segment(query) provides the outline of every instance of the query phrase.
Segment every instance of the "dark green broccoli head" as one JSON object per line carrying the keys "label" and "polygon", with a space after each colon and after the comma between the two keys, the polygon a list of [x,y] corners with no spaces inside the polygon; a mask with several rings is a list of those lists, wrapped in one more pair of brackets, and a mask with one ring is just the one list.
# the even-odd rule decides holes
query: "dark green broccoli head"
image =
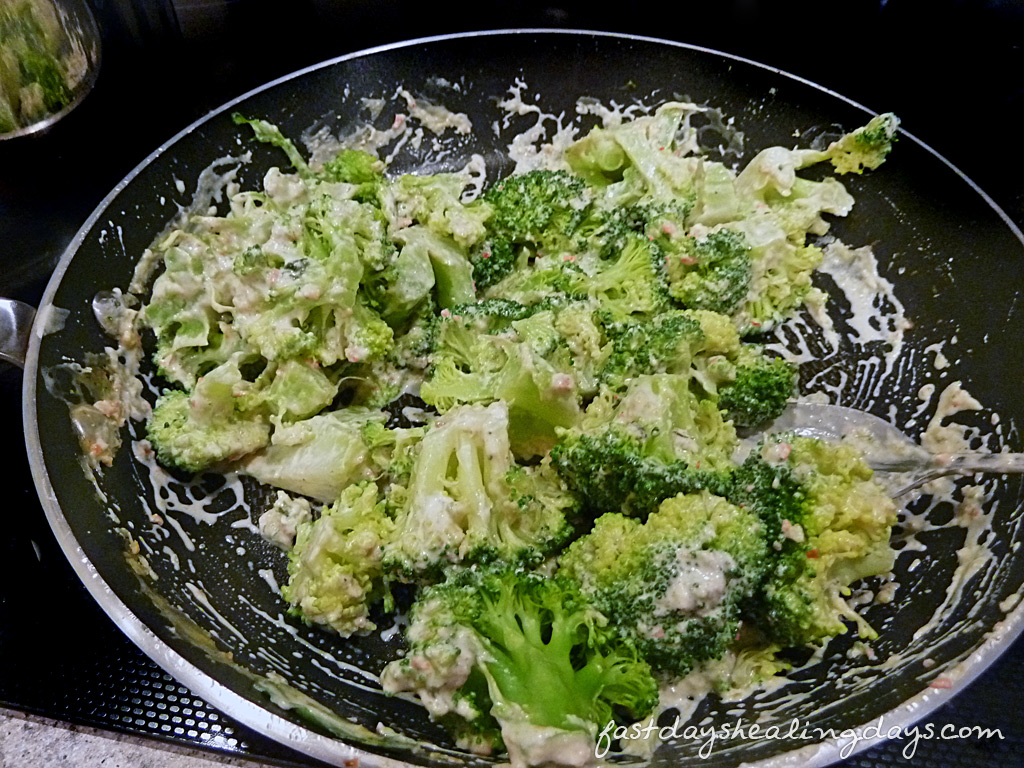
{"label": "dark green broccoli head", "polygon": [[675,496],[663,502],[644,524],[613,512],[598,519],[592,532],[575,542],[560,559],[560,572],[576,578],[624,637],[633,642],[652,666],[680,677],[700,662],[721,657],[737,634],[741,604],[758,588],[766,559],[766,546],[757,516],[705,491]]}
{"label": "dark green broccoli head", "polygon": [[668,278],[670,295],[687,308],[708,310],[729,315],[738,308],[746,296],[751,282],[751,262],[750,249],[744,236],[735,230],[722,229],[701,239],[686,238],[678,251],[665,255],[665,268]]}
{"label": "dark green broccoli head", "polygon": [[777,418],[785,409],[795,390],[797,376],[795,367],[783,359],[754,354],[737,366],[734,380],[719,388],[719,406],[737,427],[755,427]]}
{"label": "dark green broccoli head", "polygon": [[551,452],[552,463],[571,489],[577,493],[589,514],[594,516],[611,511],[620,511],[643,519],[667,497],[703,489],[721,490],[727,487],[735,434],[731,426],[723,421],[714,401],[698,399],[689,389],[689,377],[661,374],[633,379],[623,397],[606,392],[591,404],[579,428],[565,431]]}
{"label": "dark green broccoli head", "polygon": [[704,335],[699,320],[683,311],[670,311],[659,314],[651,319],[617,322],[609,318],[605,324],[605,331],[612,344],[612,351],[601,374],[602,381],[613,388],[621,388],[629,379],[642,375],[656,373],[683,373],[689,371],[695,352],[703,345]]}
{"label": "dark green broccoli head", "polygon": [[570,238],[583,219],[588,204],[586,183],[566,171],[535,170],[523,174],[508,176],[486,191],[482,199],[492,206],[492,214],[487,223],[490,230],[498,236],[513,242],[540,247],[553,242],[551,238]]}
{"label": "dark green broccoli head", "polygon": [[623,430],[609,429],[591,434],[575,434],[564,437],[551,451],[552,463],[569,487],[581,500],[584,510],[592,517],[619,510],[633,517],[644,518],[659,506],[663,500],[677,494],[709,489],[719,493],[729,486],[728,474],[719,471],[696,468],[681,460],[666,461],[646,456],[643,441]]}
{"label": "dark green broccoli head", "polygon": [[533,255],[559,256],[561,252],[574,250],[571,246],[575,232],[584,218],[589,201],[587,186],[582,180],[564,171],[537,170],[506,177],[485,192],[481,200],[490,206],[491,214],[487,221],[488,241],[474,256],[474,279],[479,290],[485,290],[498,282],[513,270],[523,248]]}
{"label": "dark green broccoli head", "polygon": [[688,198],[677,198],[667,201],[645,199],[640,202],[617,201],[615,205],[591,209],[575,234],[580,252],[591,250],[603,258],[610,258],[621,251],[632,238],[639,236],[651,242],[658,257],[664,257],[666,251],[672,248],[677,237],[682,237],[686,230],[686,221],[693,207],[693,201]]}
{"label": "dark green broccoli head", "polygon": [[480,250],[472,255],[473,271],[473,278],[475,286],[478,291],[484,291],[496,284],[515,270],[522,247],[505,238],[494,238],[488,243],[484,244]]}

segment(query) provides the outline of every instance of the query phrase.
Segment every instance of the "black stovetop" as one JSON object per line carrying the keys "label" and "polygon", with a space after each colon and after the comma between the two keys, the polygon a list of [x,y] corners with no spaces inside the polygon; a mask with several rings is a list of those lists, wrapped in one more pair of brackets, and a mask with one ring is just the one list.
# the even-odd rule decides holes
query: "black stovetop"
{"label": "black stovetop", "polygon": [[[227,16],[203,38],[186,39],[163,30],[137,42],[107,21],[104,68],[93,94],[46,137],[19,147],[0,145],[0,295],[36,302],[53,266],[81,224],[110,189],[155,147],[218,104],[266,81],[315,62],[372,45],[432,34],[488,28],[543,27],[598,29],[666,37],[742,55],[806,77],[879,111],[896,110],[907,130],[933,146],[988,192],[1018,224],[1024,224],[1024,153],[1000,153],[998,164],[990,161],[1000,143],[1017,135],[1024,111],[1024,8],[1009,2],[903,1],[815,3],[742,0],[668,12],[661,3],[632,3],[627,15],[616,5],[595,9],[591,3],[447,5],[443,17],[423,9],[427,5],[393,1],[370,5],[305,0],[288,5],[287,20],[280,19],[282,5],[265,0],[227,2]],[[5,535],[0,540],[0,706],[58,719],[286,765],[312,765],[310,760],[247,729],[181,687],[120,633],[82,587],[54,540],[40,508],[22,450],[19,370],[0,368],[0,416],[13,443],[3,467]],[[1017,766],[1024,743],[1024,710],[1013,705],[1024,684],[1024,642],[1018,642],[965,692],[931,715],[932,724],[999,728],[1004,739],[919,742],[914,760],[922,765]],[[890,741],[847,761],[851,767],[904,764],[904,743]]]}

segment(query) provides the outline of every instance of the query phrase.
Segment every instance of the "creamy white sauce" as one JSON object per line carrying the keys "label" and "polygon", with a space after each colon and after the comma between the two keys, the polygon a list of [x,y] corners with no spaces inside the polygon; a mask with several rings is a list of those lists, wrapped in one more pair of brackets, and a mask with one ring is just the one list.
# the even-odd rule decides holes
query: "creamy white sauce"
{"label": "creamy white sauce", "polygon": [[678,555],[677,572],[664,593],[655,604],[655,614],[659,615],[679,611],[702,616],[709,615],[720,603],[726,591],[727,581],[726,574],[735,568],[735,562],[731,556],[720,550],[700,550],[696,552],[679,551]]}

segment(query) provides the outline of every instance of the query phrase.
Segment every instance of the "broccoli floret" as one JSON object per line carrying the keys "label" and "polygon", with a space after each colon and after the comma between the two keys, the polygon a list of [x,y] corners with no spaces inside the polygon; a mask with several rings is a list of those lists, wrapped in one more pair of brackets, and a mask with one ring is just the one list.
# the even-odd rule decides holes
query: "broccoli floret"
{"label": "broccoli floret", "polygon": [[860,174],[865,168],[874,169],[881,165],[891,150],[893,144],[897,139],[899,120],[893,113],[884,113],[874,117],[865,125],[845,135],[830,145],[827,150],[828,159],[835,168],[836,172],[842,174],[852,172]]}
{"label": "broccoli floret", "polygon": [[564,171],[535,170],[522,174],[507,176],[485,192],[482,198],[492,206],[492,214],[487,223],[488,229],[498,236],[520,243],[542,248],[554,242],[564,242],[569,240],[584,217],[586,207],[589,203],[586,184],[580,179]]}
{"label": "broccoli floret", "polygon": [[733,313],[746,296],[751,282],[752,270],[750,248],[742,234],[731,229],[722,229],[699,239],[687,237],[680,248],[665,255],[670,295],[685,307],[708,310],[728,315]]}
{"label": "broccoli floret", "polygon": [[362,430],[368,422],[383,423],[388,418],[386,413],[360,408],[350,408],[323,413],[296,423],[276,428],[268,446],[249,456],[239,469],[263,483],[305,495],[326,503],[334,501],[349,484],[373,478],[380,472],[379,467],[372,462],[368,447],[362,438]]}
{"label": "broccoli floret", "polygon": [[601,377],[608,364],[613,347],[607,336],[606,330],[592,301],[572,301],[555,309],[552,326],[559,339],[555,349],[547,358],[557,370],[571,374],[582,398],[590,398],[597,394]]}
{"label": "broccoli floret", "polygon": [[652,315],[666,308],[668,297],[667,288],[658,257],[647,238],[634,236],[629,238],[614,260],[599,260],[590,273],[578,272],[567,272],[567,293],[588,295],[615,319],[624,320],[635,314]]}
{"label": "broccoli floret", "polygon": [[485,223],[491,214],[490,206],[480,201],[466,204],[462,202],[462,194],[469,181],[464,174],[452,173],[439,173],[431,175],[404,175],[391,185],[389,192],[389,204],[385,206],[385,212],[398,235],[411,224],[427,228],[439,238],[453,242],[460,250],[469,251],[484,241],[486,233]]}
{"label": "broccoli floret", "polygon": [[547,762],[554,753],[583,764],[592,753],[598,731],[611,721],[630,722],[647,716],[657,703],[657,685],[648,666],[631,645],[606,626],[606,619],[588,603],[573,580],[499,568],[455,571],[444,584],[428,588],[414,606],[407,634],[410,650],[406,657],[387,665],[381,677],[382,687],[390,693],[415,691],[436,719],[452,727],[458,743],[486,753],[505,745],[511,764],[518,768]]}
{"label": "broccoli floret", "polygon": [[680,147],[680,153],[676,154],[676,142],[685,116],[691,107],[678,103],[665,103],[652,115],[637,118],[613,127],[598,127],[565,150],[565,158],[573,172],[592,184],[603,187],[610,198],[622,200],[624,196],[639,193],[650,200],[665,202],[683,199],[692,202],[696,180],[701,173],[702,161]]}
{"label": "broccoli floret", "polygon": [[495,239],[486,244],[476,253],[472,257],[474,285],[478,291],[485,291],[498,283],[515,270],[520,256],[521,248],[509,240],[501,239]]}
{"label": "broccoli floret", "polygon": [[755,273],[747,299],[734,315],[743,335],[764,333],[784,321],[812,295],[813,288],[811,276],[820,265],[823,257],[821,249],[814,245],[796,246],[789,242],[782,229],[776,229],[776,239],[755,250]]}
{"label": "broccoli floret", "polygon": [[795,367],[783,359],[764,355],[746,346],[737,363],[733,380],[720,386],[718,405],[737,427],[755,427],[775,419],[784,411],[795,390],[797,376]]}
{"label": "broccoli floret", "polygon": [[661,313],[650,319],[620,322],[609,321],[605,325],[605,332],[613,347],[600,376],[602,382],[613,388],[621,388],[628,380],[641,375],[656,373],[688,373],[695,355],[704,346],[704,335],[699,319],[688,312],[675,310]]}
{"label": "broccoli floret", "polygon": [[555,442],[555,428],[573,426],[578,420],[580,411],[577,399],[577,386],[574,377],[555,368],[528,344],[505,336],[482,333],[493,320],[487,316],[448,315],[443,321],[429,377],[421,386],[420,397],[443,413],[458,404],[477,403],[483,404],[501,400],[508,405],[512,446],[518,456],[526,458],[545,454]]}
{"label": "broccoli floret", "polygon": [[557,476],[543,465],[517,468],[509,442],[508,408],[499,401],[487,407],[465,406],[454,408],[433,424],[419,443],[410,467],[407,487],[397,489],[399,504],[395,505],[396,535],[385,551],[385,567],[400,579],[412,581],[432,580],[451,562],[500,560],[534,565],[565,544],[572,531],[567,515],[575,506],[575,498],[561,486]]}
{"label": "broccoli floret", "polygon": [[700,399],[691,391],[689,376],[662,374],[633,378],[621,399],[606,390],[590,405],[579,427],[564,431],[551,453],[552,463],[570,489],[577,493],[588,513],[594,516],[614,510],[642,519],[655,510],[665,498],[705,489],[721,494],[729,485],[730,458],[736,443],[735,432],[711,399]]}
{"label": "broccoli floret", "polygon": [[[551,368],[559,377],[551,376],[551,384],[563,388],[567,406],[570,395],[588,397],[596,394],[599,376],[605,370],[612,347],[607,338],[594,301],[561,296],[553,297],[529,306],[507,299],[485,299],[477,303],[453,308],[441,322],[441,333],[435,349],[437,362],[454,351],[456,367],[464,371],[496,370],[504,363],[505,357],[492,353],[508,348],[509,340],[528,345],[532,356],[543,358],[533,378]],[[477,342],[489,345],[490,349],[477,349]],[[574,421],[577,408],[568,406]],[[499,338],[474,339],[474,335]]]}
{"label": "broccoli floret", "polygon": [[549,257],[526,260],[522,263],[517,263],[515,268],[498,282],[486,289],[483,294],[486,299],[507,299],[528,306],[546,302],[564,302],[587,297],[586,288],[580,285],[586,281],[585,274],[574,260]]}
{"label": "broccoli floret", "polygon": [[590,533],[573,543],[559,559],[559,573],[574,577],[623,637],[634,643],[651,666],[681,678],[702,661],[721,658],[736,636],[740,618],[740,608],[759,585],[768,550],[756,515],[706,491],[694,494],[681,494],[667,500],[642,523],[614,512],[601,516]]}
{"label": "broccoli floret", "polygon": [[159,397],[147,424],[147,435],[161,463],[194,472],[200,471],[222,462],[236,460],[261,449],[270,441],[270,424],[259,411],[247,412],[240,410],[237,395],[244,386],[237,367],[226,363],[198,381],[192,393],[170,389]]}
{"label": "broccoli floret", "polygon": [[574,234],[584,217],[589,198],[587,186],[582,180],[564,171],[536,170],[506,177],[486,191],[482,199],[490,206],[492,213],[487,222],[489,241],[474,258],[474,278],[479,290],[484,290],[498,282],[514,269],[523,247],[533,254],[557,256],[572,249]]}
{"label": "broccoli floret", "polygon": [[334,505],[322,509],[319,519],[298,525],[296,542],[289,555],[288,567],[289,581],[281,589],[282,596],[293,606],[291,612],[309,623],[326,625],[344,637],[374,629],[375,625],[369,618],[369,606],[386,595],[381,564],[382,547],[392,535],[394,525],[385,512],[383,503],[377,501],[377,485],[370,481],[347,486]]}
{"label": "broccoli floret", "polygon": [[896,556],[890,545],[891,526],[896,522],[896,506],[856,450],[846,444],[833,444],[812,438],[772,435],[765,439],[760,450],[751,455],[735,474],[730,500],[754,511],[761,518],[770,547],[766,581],[761,594],[747,607],[753,621],[773,641],[784,647],[819,643],[847,631],[844,619],[855,622],[862,637],[875,638],[875,632],[844,598],[850,594],[849,586],[860,578],[889,572]]}
{"label": "broccoli floret", "polygon": [[343,149],[333,158],[324,164],[319,176],[328,182],[341,182],[359,185],[377,183],[382,181],[385,166],[383,162],[373,155],[359,150]]}
{"label": "broccoli floret", "polygon": [[769,643],[758,629],[747,620],[740,624],[737,635],[721,658],[704,661],[697,665],[692,673],[709,682],[712,689],[721,695],[724,701],[736,700],[746,695],[751,689],[792,667],[790,663],[778,655],[781,649],[777,644]]}

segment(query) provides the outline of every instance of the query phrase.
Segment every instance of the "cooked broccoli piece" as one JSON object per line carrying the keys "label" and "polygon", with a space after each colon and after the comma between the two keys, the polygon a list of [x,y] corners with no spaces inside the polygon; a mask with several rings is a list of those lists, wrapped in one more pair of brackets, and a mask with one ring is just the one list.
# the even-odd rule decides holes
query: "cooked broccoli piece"
{"label": "cooked broccoli piece", "polygon": [[661,313],[649,319],[619,322],[610,321],[605,324],[605,331],[612,347],[606,363],[600,375],[601,382],[618,390],[629,380],[641,375],[656,373],[684,374],[689,372],[695,356],[703,348],[705,339],[699,318],[685,311],[674,310]]}
{"label": "cooked broccoli piece", "polygon": [[263,483],[308,496],[326,503],[334,501],[348,484],[374,478],[381,470],[371,460],[368,447],[362,438],[362,428],[369,422],[383,423],[387,417],[386,413],[360,408],[349,408],[324,413],[290,425],[277,427],[268,446],[249,456],[238,469]]}
{"label": "cooked broccoli piece", "polygon": [[472,272],[473,268],[463,247],[450,238],[422,225],[413,225],[395,232],[394,240],[402,246],[399,259],[408,259],[408,275],[415,275],[414,290],[406,290],[406,295],[412,295],[417,302],[424,296],[423,287],[428,281],[423,265],[429,261],[434,280],[433,285],[438,306],[446,308],[473,302],[476,298]]}
{"label": "cooked broccoli piece", "polygon": [[475,288],[480,291],[485,291],[500,281],[515,270],[520,257],[521,247],[516,246],[513,242],[503,239],[497,239],[484,244],[478,253],[474,254],[471,259],[473,266],[473,277]]}
{"label": "cooked broccoli piece", "polygon": [[[544,358],[540,366],[545,372],[548,367],[565,376],[551,382],[565,388],[571,378],[573,386],[566,388],[565,397],[573,390],[584,397],[593,396],[597,391],[598,379],[605,367],[612,348],[607,338],[595,301],[562,296],[550,298],[529,306],[507,299],[485,299],[477,303],[455,307],[441,321],[438,342],[435,348],[438,360],[449,354],[455,353],[457,367],[461,370],[478,370],[502,366],[504,358],[499,355],[493,358],[493,365],[480,365],[492,359],[494,349],[475,351],[476,341],[470,336],[477,334],[498,338],[482,342],[505,350],[510,340],[527,345],[533,355]],[[576,407],[570,407],[575,421]]]}
{"label": "cooked broccoli piece", "polygon": [[394,509],[397,532],[385,552],[385,568],[403,581],[435,580],[445,566],[459,562],[484,562],[494,560],[534,565],[565,544],[573,532],[568,516],[576,505],[574,497],[562,487],[557,476],[544,465],[517,467],[509,444],[508,408],[500,401],[487,407],[465,406],[454,408],[433,424],[419,443],[411,463],[406,487],[389,491],[389,497],[397,491],[397,501],[388,501]]}
{"label": "cooked broccoli piece", "polygon": [[718,389],[719,396],[718,405],[737,427],[751,428],[768,422],[781,415],[795,391],[797,374],[794,366],[781,358],[767,356],[745,344],[743,353],[738,358],[733,381],[722,384]]}
{"label": "cooked broccoli piece", "polygon": [[528,260],[514,269],[498,282],[486,289],[483,293],[484,299],[508,299],[527,306],[548,302],[565,302],[575,299],[587,298],[585,288],[581,290],[579,285],[586,280],[585,274],[574,260],[547,257],[534,259],[532,265]]}
{"label": "cooked broccoli piece", "polygon": [[730,458],[736,443],[735,432],[711,399],[700,399],[691,391],[689,376],[661,374],[633,378],[622,398],[606,390],[589,407],[579,427],[561,432],[560,440],[551,451],[552,464],[592,516],[615,511],[644,519],[668,497],[706,489],[721,495],[729,485]]}
{"label": "cooked broccoli piece", "polygon": [[501,568],[454,571],[445,583],[426,589],[413,608],[407,635],[409,654],[387,666],[381,676],[382,687],[390,693],[414,691],[434,717],[452,729],[460,746],[487,754],[504,746],[512,765],[518,768],[545,763],[555,754],[569,762],[582,764],[592,757],[597,734],[609,721],[630,722],[646,717],[658,702],[657,686],[650,669],[628,642],[621,640],[583,596],[573,580]]}
{"label": "cooked broccoli piece", "polygon": [[687,228],[687,221],[693,206],[689,198],[676,198],[666,201],[654,201],[645,197],[636,202],[616,199],[612,208],[600,207],[595,209],[584,223],[577,237],[581,244],[594,250],[603,258],[609,258],[621,250],[631,238],[639,235],[650,241],[656,259],[663,259],[676,249],[676,241],[683,236]]}
{"label": "cooked broccoli piece", "polygon": [[461,199],[468,182],[466,175],[454,173],[441,173],[430,175],[404,175],[391,185],[389,192],[390,202],[384,208],[396,236],[411,224],[427,228],[440,239],[453,241],[459,250],[470,250],[482,243],[486,234],[485,223],[491,214],[490,206],[480,202],[465,204]]}
{"label": "cooked broccoli piece", "polygon": [[743,304],[734,315],[743,335],[764,333],[790,317],[814,292],[811,276],[820,265],[823,257],[821,249],[814,245],[796,246],[788,241],[782,229],[775,228],[772,235],[774,239],[752,250],[754,261],[754,273],[749,294]]}
{"label": "cooked broccoli piece", "polygon": [[891,150],[893,144],[897,139],[899,120],[893,113],[884,113],[874,117],[865,125],[845,135],[830,145],[827,150],[828,158],[839,174],[852,172],[860,174],[865,168],[873,170],[881,165]]}
{"label": "cooked broccoli piece", "polygon": [[199,380],[191,393],[170,389],[159,397],[147,424],[147,435],[161,463],[193,472],[197,472],[223,462],[237,460],[264,447],[270,441],[270,423],[260,411],[245,412],[239,409],[239,395],[247,387],[235,365],[225,364]]}
{"label": "cooked broccoli piece", "polygon": [[333,158],[324,164],[319,176],[329,182],[339,182],[359,185],[380,183],[384,178],[384,163],[373,155],[359,150],[343,149]]}
{"label": "cooked broccoli piece", "polygon": [[293,548],[298,530],[302,525],[312,521],[312,506],[309,499],[300,496],[293,497],[283,491],[279,490],[271,507],[261,514],[258,520],[258,530],[265,540],[287,552]]}
{"label": "cooked broccoli piece", "polygon": [[833,444],[812,438],[772,435],[765,439],[760,450],[751,455],[736,472],[730,500],[756,512],[761,519],[770,548],[766,583],[760,596],[749,604],[751,618],[770,640],[784,647],[819,643],[847,631],[844,619],[855,622],[862,637],[874,638],[877,634],[844,598],[850,594],[849,586],[860,578],[890,572],[896,555],[890,545],[891,526],[896,522],[896,506],[856,450],[846,444]]}
{"label": "cooked broccoli piece", "polygon": [[500,400],[507,404],[512,447],[518,456],[526,458],[545,454],[555,442],[555,428],[573,426],[579,419],[576,378],[556,369],[527,343],[508,338],[508,334],[492,335],[485,333],[489,325],[504,322],[504,318],[480,315],[461,316],[449,314],[442,323],[429,377],[421,386],[420,397],[443,413],[458,404],[477,403],[484,404]]}
{"label": "cooked broccoli piece", "polygon": [[658,256],[647,239],[640,236],[629,237],[614,260],[600,260],[593,264],[590,272],[566,272],[567,293],[590,296],[615,319],[622,320],[637,314],[652,315],[666,308],[668,300],[667,286]]}
{"label": "cooked broccoli piece", "polygon": [[295,544],[289,554],[287,583],[281,587],[282,596],[292,605],[291,612],[309,623],[326,625],[344,637],[374,629],[375,625],[369,618],[369,608],[376,601],[386,596],[381,560],[382,548],[392,534],[394,525],[377,499],[377,486],[372,480],[347,486],[334,504],[322,510],[319,519],[299,524]]}
{"label": "cooked broccoli piece", "polygon": [[753,687],[768,680],[781,672],[791,668],[791,664],[778,655],[781,649],[778,645],[768,642],[760,631],[749,622],[744,620],[740,625],[737,635],[721,658],[708,660],[698,664],[692,672],[701,679],[709,681],[712,690],[720,694],[724,700],[736,700],[747,695]]}
{"label": "cooked broccoli piece", "polygon": [[278,126],[265,120],[248,118],[237,112],[232,112],[231,117],[236,125],[246,124],[253,130],[254,140],[280,148],[287,156],[289,161],[299,175],[305,177],[311,175],[308,164],[291,140],[284,135]]}
{"label": "cooked broccoli piece", "polygon": [[624,196],[639,193],[652,200],[664,202],[682,199],[691,204],[703,163],[701,159],[682,151],[676,153],[676,142],[685,117],[692,107],[679,103],[665,103],[654,114],[634,119],[613,127],[598,127],[566,149],[565,158],[573,172],[591,184],[605,187],[608,196],[621,200]]}
{"label": "cooked broccoli piece", "polygon": [[601,376],[607,365],[613,348],[607,336],[605,327],[600,318],[600,314],[591,301],[572,301],[554,310],[553,328],[559,340],[554,350],[547,358],[557,370],[571,374],[582,398],[590,398],[597,394]]}
{"label": "cooked broccoli piece", "polygon": [[558,256],[565,252],[573,252],[574,235],[584,217],[589,201],[588,188],[582,180],[564,171],[536,170],[502,179],[484,193],[482,200],[490,206],[492,212],[487,224],[489,240],[474,257],[474,279],[479,290],[484,290],[498,282],[514,269],[523,249],[534,255]]}
{"label": "cooked broccoli piece", "polygon": [[614,512],[599,517],[590,533],[573,543],[559,559],[559,572],[579,580],[582,589],[622,636],[633,643],[652,667],[681,678],[702,661],[721,658],[737,635],[741,605],[759,587],[768,551],[758,516],[723,499],[706,492],[677,495],[665,501],[642,523]]}
{"label": "cooked broccoli piece", "polygon": [[729,228],[712,232],[702,239],[688,237],[681,241],[683,245],[666,254],[665,261],[670,295],[685,307],[708,310],[728,315],[734,312],[747,295],[752,275],[750,248],[742,234]]}

